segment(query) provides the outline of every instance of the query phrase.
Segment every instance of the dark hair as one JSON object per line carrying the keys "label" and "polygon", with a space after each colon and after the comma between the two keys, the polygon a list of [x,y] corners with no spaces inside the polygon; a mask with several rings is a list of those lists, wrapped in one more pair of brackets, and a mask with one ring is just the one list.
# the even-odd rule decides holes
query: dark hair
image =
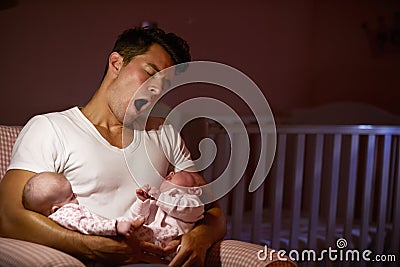
{"label": "dark hair", "polygon": [[[135,56],[143,54],[148,50],[151,45],[158,44],[162,46],[171,57],[174,63],[177,64],[188,62],[191,60],[191,56],[187,42],[173,33],[167,33],[162,29],[154,27],[146,27],[144,28],[134,28],[126,30],[120,35],[116,41],[112,52],[118,52],[123,58],[124,65],[127,65]],[[104,75],[107,72],[108,64],[107,65]]]}

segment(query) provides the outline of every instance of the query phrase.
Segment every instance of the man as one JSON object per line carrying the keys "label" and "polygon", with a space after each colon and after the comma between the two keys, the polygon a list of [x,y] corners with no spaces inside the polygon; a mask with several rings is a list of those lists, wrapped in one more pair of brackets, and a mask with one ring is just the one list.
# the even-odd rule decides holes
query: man
{"label": "man", "polygon": [[[65,111],[37,116],[31,119],[21,132],[15,145],[10,166],[0,185],[0,236],[25,240],[46,245],[66,252],[82,259],[123,264],[139,262],[161,262],[160,258],[175,250],[181,244],[179,252],[171,262],[170,266],[200,266],[204,264],[206,252],[215,242],[223,238],[226,228],[224,215],[217,204],[212,205],[206,210],[204,221],[182,237],[181,241],[173,241],[164,249],[148,243],[134,239],[114,239],[97,236],[90,236],[67,230],[41,215],[24,209],[21,202],[22,190],[27,180],[36,173],[46,171],[63,173],[70,181],[81,203],[87,206],[94,212],[107,217],[122,216],[135,199],[135,190],[138,186],[132,177],[143,177],[167,174],[168,160],[162,153],[161,144],[167,143],[176,168],[181,170],[193,168],[193,164],[180,136],[170,126],[162,125],[162,121],[151,118],[146,125],[146,130],[141,131],[128,128],[123,125],[125,113],[130,114],[133,123],[136,114],[143,110],[146,102],[136,106],[130,101],[142,84],[151,77],[158,75],[160,71],[176,64],[190,61],[189,48],[185,41],[171,33],[167,34],[159,29],[131,29],[126,31],[119,37],[109,58],[105,75],[100,86],[90,101],[81,109],[75,107]],[[159,95],[162,89],[155,83],[148,87],[149,94]],[[129,153],[128,157],[130,169],[126,166],[124,153]],[[150,151],[142,144],[145,138],[150,146]],[[123,143],[122,134],[128,139],[129,143]],[[137,220],[136,227],[140,226],[142,222]]]}

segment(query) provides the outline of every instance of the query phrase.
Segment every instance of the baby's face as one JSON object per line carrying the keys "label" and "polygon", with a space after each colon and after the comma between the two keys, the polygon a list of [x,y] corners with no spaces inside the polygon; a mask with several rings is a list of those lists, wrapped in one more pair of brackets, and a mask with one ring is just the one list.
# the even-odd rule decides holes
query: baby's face
{"label": "baby's face", "polygon": [[176,173],[174,172],[170,172],[165,178],[165,179],[160,186],[160,191],[163,192],[167,191],[170,189],[177,187],[191,187],[196,186],[195,180],[194,179],[191,172],[181,171]]}
{"label": "baby's face", "polygon": [[77,204],[79,204],[78,199],[77,201],[76,195],[77,194],[73,193],[71,185],[68,181],[61,186],[59,191],[58,194],[59,206],[61,206],[72,203]]}

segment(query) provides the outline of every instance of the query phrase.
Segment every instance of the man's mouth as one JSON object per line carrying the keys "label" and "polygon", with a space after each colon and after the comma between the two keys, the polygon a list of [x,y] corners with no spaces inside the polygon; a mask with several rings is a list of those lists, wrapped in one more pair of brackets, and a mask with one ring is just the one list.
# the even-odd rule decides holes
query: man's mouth
{"label": "man's mouth", "polygon": [[140,111],[142,107],[148,103],[148,100],[144,99],[136,99],[138,100],[134,100],[134,105],[137,111]]}

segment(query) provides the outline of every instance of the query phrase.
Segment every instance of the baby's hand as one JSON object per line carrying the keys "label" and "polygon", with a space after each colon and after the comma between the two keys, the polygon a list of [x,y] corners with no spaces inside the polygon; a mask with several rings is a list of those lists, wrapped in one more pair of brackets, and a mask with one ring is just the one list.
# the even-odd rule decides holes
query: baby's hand
{"label": "baby's hand", "polygon": [[150,198],[150,196],[146,191],[141,188],[140,188],[136,190],[136,194],[137,196],[141,201],[145,201],[145,200]]}
{"label": "baby's hand", "polygon": [[130,237],[132,233],[132,229],[131,224],[132,226],[132,221],[124,220],[120,220],[122,221],[117,221],[116,225],[117,233],[126,237]]}
{"label": "baby's hand", "polygon": [[145,220],[145,218],[143,217],[139,217],[134,220],[129,219],[120,217],[122,218],[117,219],[116,226],[117,233],[126,237],[127,238],[131,237],[138,228],[142,226]]}
{"label": "baby's hand", "polygon": [[154,199],[158,199],[158,198],[160,194],[160,190],[154,187],[150,187],[152,188],[148,191],[148,195],[149,195]]}

